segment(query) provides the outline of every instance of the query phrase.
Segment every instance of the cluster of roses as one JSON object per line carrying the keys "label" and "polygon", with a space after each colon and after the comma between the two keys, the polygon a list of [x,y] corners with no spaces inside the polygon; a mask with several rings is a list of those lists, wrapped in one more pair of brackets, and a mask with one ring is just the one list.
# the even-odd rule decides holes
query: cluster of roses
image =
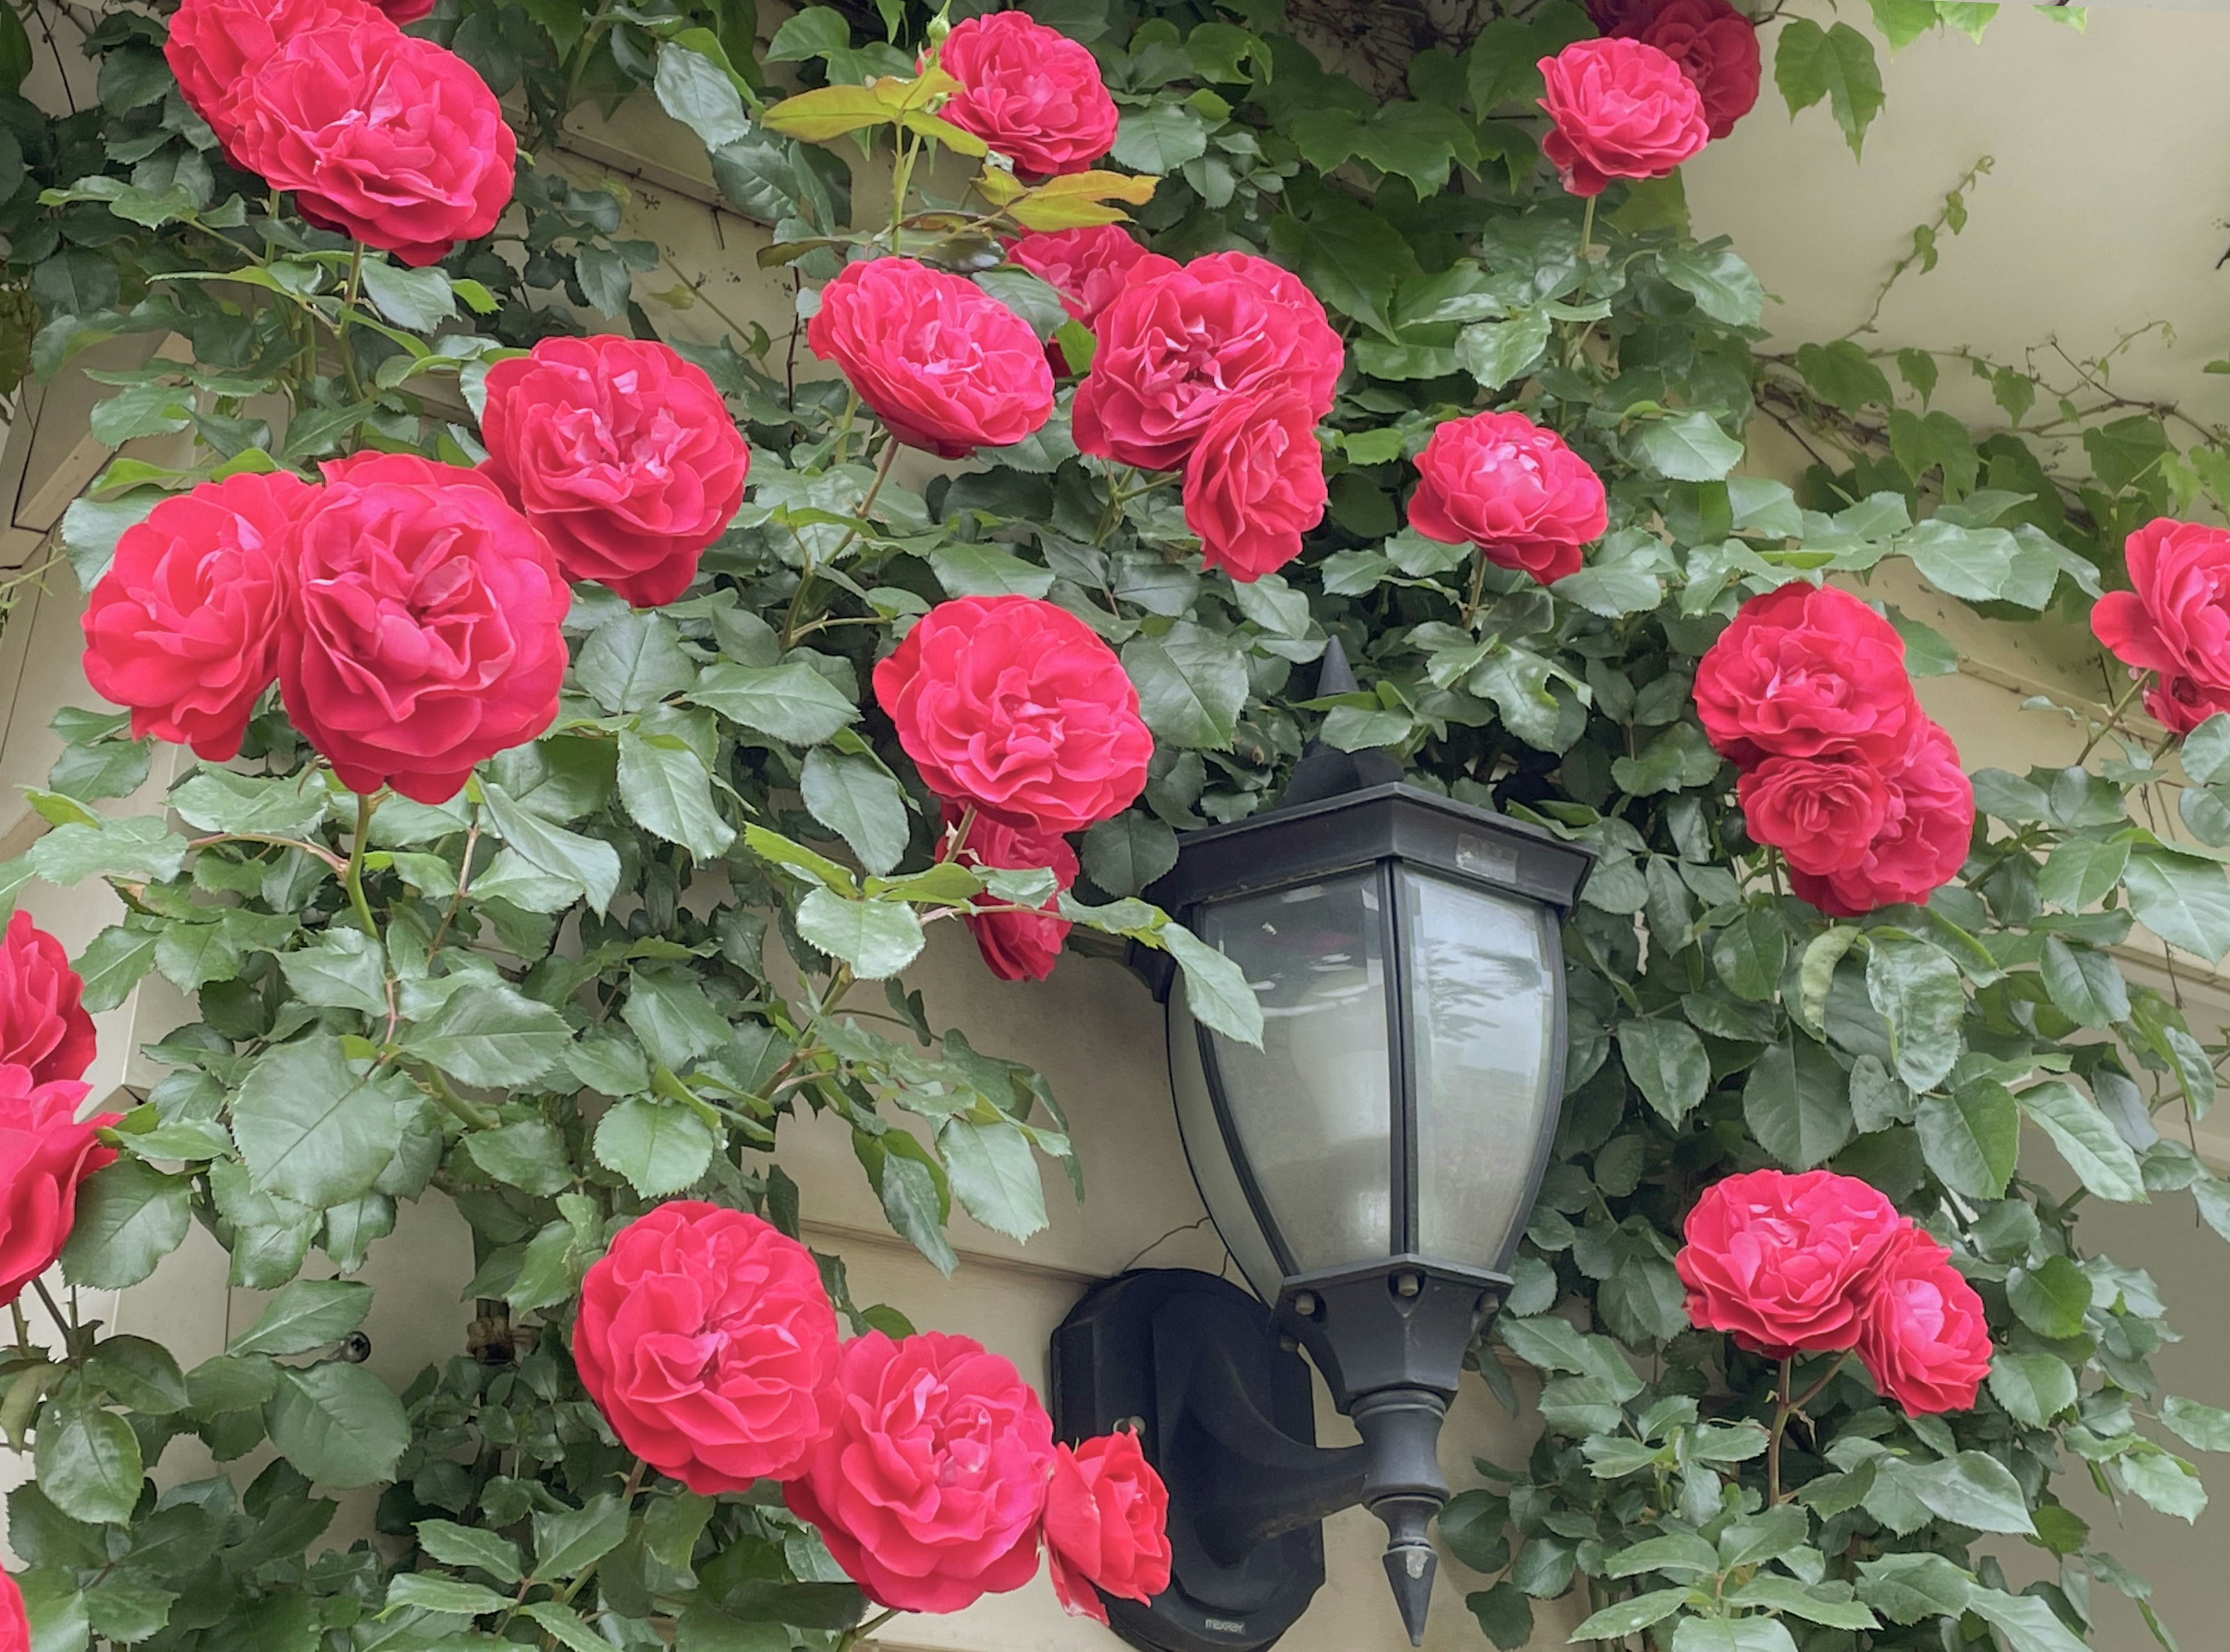
{"label": "cluster of roses", "polygon": [[1748,601],[1699,662],[1692,694],[1703,727],[1715,749],[1743,769],[1737,789],[1750,836],[1786,856],[1796,892],[1831,916],[1856,916],[1894,902],[1921,902],[1954,876],[1966,858],[1975,820],[1974,790],[1949,735],[1921,710],[1904,665],[1904,643],[1892,625],[1861,600],[1837,588],[1798,582]]}
{"label": "cluster of roses", "polygon": [[349,787],[366,794],[383,783],[429,804],[453,797],[474,762],[538,736],[553,720],[568,653],[561,630],[572,580],[597,580],[635,602],[669,601],[693,579],[702,549],[727,527],[741,501],[750,455],[707,375],[659,343],[603,337],[547,341],[489,370],[483,428],[490,458],[476,471],[406,454],[361,453],[325,465],[321,486],[285,472],[244,472],[165,500],[125,534],[84,610],[85,672],[97,692],[132,710],[133,734],[185,743],[210,761],[236,755],[257,701],[275,679],[291,721]]}
{"label": "cluster of roses", "polygon": [[1052,870],[1057,893],[1042,911],[987,913],[967,920],[989,968],[1006,980],[1041,979],[1049,974],[1071,925],[1052,914],[1060,891],[1073,884],[1080,864],[1065,836],[1119,813],[1143,792],[1154,742],[1139,713],[1138,693],[1113,650],[1074,614],[1040,598],[1011,595],[955,599],[933,607],[873,672],[873,691],[925,784],[939,799],[951,834],[940,855],[989,868]]}
{"label": "cluster of roses", "polygon": [[512,198],[517,143],[493,93],[470,65],[447,49],[397,27],[432,10],[428,0],[184,0],[170,22],[165,54],[187,102],[208,123],[232,162],[292,193],[304,217],[422,266],[439,260],[458,242],[489,234]]}
{"label": "cluster of roses", "polygon": [[2213,525],[2159,517],[2130,534],[2124,547],[2132,591],[2107,593],[2092,607],[2091,624],[2098,639],[2137,674],[2157,673],[2143,695],[2146,710],[2173,733],[2188,733],[2211,715],[2230,710],[2230,533]]}
{"label": "cluster of roses", "polygon": [[1095,1589],[1143,1602],[1167,1587],[1170,1565],[1165,1487],[1129,1432],[1060,1445],[1042,1405],[1010,1362],[966,1337],[930,1332],[896,1339],[873,1331],[842,1344],[813,1254],[757,1217],[699,1202],[665,1203],[622,1229],[584,1277],[571,1348],[583,1384],[626,1449],[699,1495],[747,1491],[760,1478],[779,1481],[790,1509],[818,1527],[835,1560],[877,1604],[912,1611],[949,1612],[1028,1582],[1046,1549],[1057,1595],[1070,1611],[1108,1621]]}
{"label": "cluster of roses", "polygon": [[1731,1334],[1740,1347],[1776,1360],[1808,1353],[1855,1351],[1879,1391],[1915,1416],[1971,1408],[1991,1362],[1992,1347],[1982,1299],[1951,1263],[1950,1251],[1861,1180],[1819,1169],[1795,1175],[1769,1169],[1728,1177],[1708,1188],[1690,1213],[1675,1267],[1687,1290],[1686,1312],[1697,1327]]}
{"label": "cluster of roses", "polygon": [[113,1161],[116,1152],[99,1141],[97,1131],[118,1122],[121,1115],[109,1112],[82,1120],[76,1115],[90,1089],[82,1078],[96,1055],[93,1023],[81,1004],[82,983],[58,939],[35,926],[28,914],[18,910],[0,931],[0,1307],[11,1303],[57,1258],[74,1224],[77,1191],[84,1179]]}

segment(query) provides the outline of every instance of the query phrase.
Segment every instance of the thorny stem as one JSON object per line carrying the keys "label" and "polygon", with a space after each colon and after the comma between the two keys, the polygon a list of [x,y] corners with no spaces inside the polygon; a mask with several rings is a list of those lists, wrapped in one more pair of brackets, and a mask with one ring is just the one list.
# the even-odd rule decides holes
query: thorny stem
{"label": "thorny stem", "polygon": [[2083,766],[2092,752],[2113,730],[2124,710],[2144,686],[2148,679],[2147,675],[2141,673],[2132,678],[2129,685],[2109,709],[2104,722],[2096,727],[2074,760],[2074,767]]}
{"label": "thorny stem", "polygon": [[422,1079],[437,1101],[470,1128],[477,1129],[493,1129],[501,1123],[501,1119],[461,1096],[438,1070],[429,1066],[423,1070]]}
{"label": "thorny stem", "polygon": [[78,1321],[74,1313],[66,1313],[55,1299],[42,1278],[34,1278],[34,1288],[47,1310],[59,1334],[62,1336],[68,1354],[74,1360],[78,1355]]}
{"label": "thorny stem", "polygon": [[[833,562],[859,537],[875,501],[892,472],[900,444],[893,437],[887,437],[875,473],[854,513],[857,522],[822,562]],[[815,563],[809,561],[801,575],[796,591],[793,594],[790,616],[784,628],[782,646],[786,649],[793,646],[802,633],[799,622],[808,616],[802,604],[806,592],[812,582]]]}
{"label": "thorny stem", "polygon": [[899,1615],[898,1609],[889,1609],[880,1613],[852,1629],[844,1632],[837,1642],[836,1652],[849,1652],[862,1641]]}
{"label": "thorny stem", "polygon": [[452,897],[426,951],[429,961],[439,951],[442,942],[459,913],[471,874],[472,860],[482,829],[476,820],[467,831],[457,883]]}
{"label": "thorny stem", "polygon": [[377,804],[373,797],[358,794],[356,826],[348,858],[343,871],[343,881],[352,907],[367,934],[377,941],[380,932],[363,889],[362,871],[371,817]]}
{"label": "thorny stem", "polygon": [[236,832],[217,832],[190,839],[189,848],[197,850],[224,842],[248,842],[297,850],[319,859],[337,873],[345,874],[347,864],[344,858],[318,845],[274,834]]}
{"label": "thorny stem", "polygon": [[1591,258],[1592,234],[1599,196],[1590,196],[1586,198],[1582,228],[1582,254],[1584,260]]}
{"label": "thorny stem", "polygon": [[1776,1411],[1769,1435],[1767,1453],[1767,1466],[1769,1482],[1769,1509],[1778,1506],[1782,1501],[1781,1481],[1781,1451],[1787,1424],[1794,1409],[1790,1399],[1793,1358],[1783,1358],[1780,1363]]}

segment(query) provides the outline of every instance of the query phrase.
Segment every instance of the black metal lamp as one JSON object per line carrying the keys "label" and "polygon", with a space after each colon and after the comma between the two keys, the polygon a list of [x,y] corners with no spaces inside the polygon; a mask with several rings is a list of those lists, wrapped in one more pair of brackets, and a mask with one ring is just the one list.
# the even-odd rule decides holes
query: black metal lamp
{"label": "black metal lamp", "polygon": [[[1421,1642],[1435,1567],[1428,1523],[1448,1497],[1435,1446],[1469,1347],[1507,1292],[1507,1270],[1546,1162],[1561,1098],[1566,1014],[1559,929],[1592,860],[1588,852],[1524,824],[1402,783],[1372,784],[1374,760],[1328,752],[1305,759],[1285,807],[1247,820],[1186,834],[1177,867],[1149,894],[1241,967],[1262,1004],[1266,1032],[1260,1051],[1208,1031],[1187,1010],[1182,980],[1165,980],[1173,1088],[1190,1167],[1220,1234],[1257,1295],[1191,1270],[1137,1270],[1093,1288],[1054,1335],[1055,1425],[1070,1439],[1131,1426],[1170,1488],[1174,1582],[1151,1605],[1109,1601],[1118,1631],[1153,1652],[1254,1652],[1291,1627],[1324,1579],[1320,1520],[1360,1501],[1387,1524],[1386,1569],[1413,1645]],[[1311,1384],[1295,1347],[1305,1347],[1363,1443],[1338,1450],[1315,1446]]]}

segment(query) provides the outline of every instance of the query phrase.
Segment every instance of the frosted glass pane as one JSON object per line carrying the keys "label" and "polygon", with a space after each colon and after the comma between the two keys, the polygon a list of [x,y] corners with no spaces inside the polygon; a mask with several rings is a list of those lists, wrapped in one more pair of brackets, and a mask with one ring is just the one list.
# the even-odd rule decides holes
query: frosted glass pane
{"label": "frosted glass pane", "polygon": [[1208,937],[1239,965],[1256,993],[1265,1017],[1264,1049],[1259,1052],[1228,1039],[1216,1040],[1221,1080],[1236,1134],[1298,1272],[1389,1254],[1389,1073],[1385,972],[1377,877],[1372,871],[1216,903],[1203,920]]}
{"label": "frosted glass pane", "polygon": [[1471,890],[1421,872],[1412,866],[1402,876],[1402,934],[1410,961],[1418,1096],[1419,1249],[1424,1255],[1488,1269],[1500,1265],[1529,1214],[1524,1203],[1544,1121],[1553,1099],[1549,1093],[1557,1033],[1550,916],[1534,906]]}

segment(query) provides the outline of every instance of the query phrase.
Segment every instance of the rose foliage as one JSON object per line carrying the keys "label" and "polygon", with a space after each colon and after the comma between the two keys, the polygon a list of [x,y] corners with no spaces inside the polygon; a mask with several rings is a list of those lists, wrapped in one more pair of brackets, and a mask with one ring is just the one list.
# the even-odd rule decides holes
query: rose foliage
{"label": "rose foliage", "polygon": [[[786,1119],[834,1116],[898,1234],[949,1270],[953,1209],[1020,1239],[1046,1225],[1043,1160],[1075,1172],[1059,1102],[1041,1075],[930,1022],[899,977],[947,919],[1009,980],[1044,976],[1081,944],[1166,948],[1204,1019],[1247,1039],[1260,1013],[1239,973],[1143,899],[1189,829],[1272,807],[1307,741],[1396,754],[1410,781],[1542,825],[1599,857],[1565,935],[1571,1015],[1563,1122],[1479,1379],[1516,1408],[1505,1355],[1542,1376],[1525,1460],[1479,1465],[1440,1523],[1486,1637],[1524,1644],[1537,1602],[1579,1595],[1582,1639],[1685,1652],[2079,1646],[2102,1584],[2150,1610],[2145,1585],[2057,1495],[2066,1473],[2188,1519],[2206,1496],[2182,1450],[2230,1448],[2230,1414],[2161,1391],[2149,1361],[2169,1334],[2154,1282],[2085,1244],[2082,1202],[2184,1199],[2230,1234],[2230,1192],[2165,1124],[2214,1103],[2219,1050],[2113,953],[2137,925],[2211,965],[2229,946],[2230,823],[2230,540],[2193,522],[2230,482],[2217,437],[1967,351],[1763,345],[1763,289],[1733,247],[1690,233],[1677,168],[1754,112],[1762,77],[1861,140],[1882,100],[1872,36],[1826,10],[1756,22],[1724,0],[1544,0],[1341,74],[1264,5],[1102,0],[939,22],[915,5],[806,7],[762,39],[745,5],[194,0],[106,14],[37,69],[14,8],[0,9],[0,337],[42,376],[102,362],[93,434],[122,455],[64,520],[93,686],[118,709],[65,712],[40,836],[0,885],[106,880],[123,914],[74,961],[19,916],[0,950],[0,1292],[19,1312],[0,1370],[0,1424],[36,1470],[10,1498],[0,1645],[305,1649],[851,1647],[877,1610],[948,1610],[1038,1574],[1080,1613],[1165,1586],[1164,1488],[1129,1437],[1068,1443],[1006,1359],[854,1295],[777,1154]],[[1956,656],[1868,586],[1888,566],[2008,624],[2086,623],[2135,677],[2070,767],[2014,775],[1964,761],[1915,691]],[[471,1343],[397,1390],[345,1355],[371,1302],[365,1259],[430,1191],[472,1229]],[[137,1287],[199,1225],[267,1311],[200,1365],[55,1307],[58,1346],[25,1329],[26,1289]],[[677,274],[648,204],[568,134],[629,101],[724,218],[734,271]],[[158,973],[191,1000],[147,1090],[89,1115],[90,1021]],[[1764,414],[1804,433],[1818,464],[1780,481],[1744,446]],[[1892,46],[1988,9],[1917,0],[1872,9]],[[377,1542],[324,1540],[353,1489],[375,1488]],[[724,312],[730,274],[793,321],[772,332]],[[2001,415],[1954,416],[1938,377],[1972,370]],[[1363,686],[1319,697],[1316,663],[1337,637]],[[1899,268],[1925,273],[1979,166]],[[2182,746],[2124,720],[2137,695]]]}

